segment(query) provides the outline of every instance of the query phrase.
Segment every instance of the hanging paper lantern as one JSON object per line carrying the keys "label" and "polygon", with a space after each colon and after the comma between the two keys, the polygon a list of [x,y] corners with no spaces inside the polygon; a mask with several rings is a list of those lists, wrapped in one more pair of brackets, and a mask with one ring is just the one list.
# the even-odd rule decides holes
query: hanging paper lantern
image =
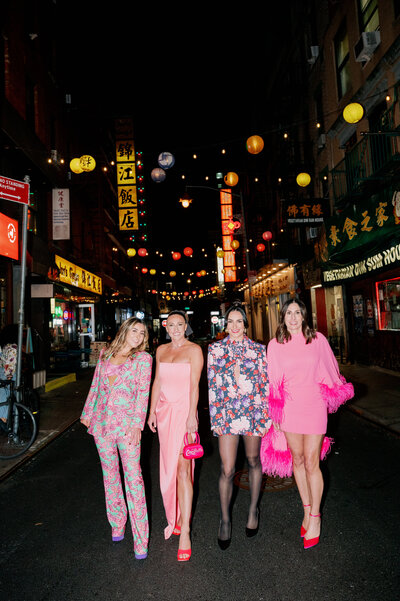
{"label": "hanging paper lantern", "polygon": [[141,271],[142,271],[143,274],[146,274],[148,272],[148,268],[144,267],[143,267]]}
{"label": "hanging paper lantern", "polygon": [[147,254],[147,250],[144,248],[140,248],[138,251],[138,255],[142,257],[146,256]]}
{"label": "hanging paper lantern", "polygon": [[155,275],[156,273],[156,269],[150,269],[149,273],[152,275]]}
{"label": "hanging paper lantern", "polygon": [[259,243],[256,248],[258,248],[256,249],[260,252],[263,252],[265,249],[265,245],[261,243]]}
{"label": "hanging paper lantern", "polygon": [[134,257],[136,254],[136,249],[132,248],[128,248],[130,249],[127,249],[127,255],[130,257]]}
{"label": "hanging paper lantern", "polygon": [[205,276],[206,274],[206,270],[201,270],[200,273],[201,276]]}
{"label": "hanging paper lantern", "polygon": [[364,113],[364,109],[362,105],[358,103],[351,103],[345,107],[343,111],[343,117],[346,122],[353,124],[359,122],[363,117]]}
{"label": "hanging paper lantern", "polygon": [[219,258],[223,258],[225,254],[223,250],[218,250],[217,253],[217,257]]}
{"label": "hanging paper lantern", "polygon": [[192,295],[196,295],[197,293],[197,292],[195,289],[193,292],[192,290]]}
{"label": "hanging paper lantern", "polygon": [[95,160],[92,156],[88,155],[82,155],[79,160],[81,169],[84,171],[89,172],[94,170],[96,166],[96,164]]}
{"label": "hanging paper lantern", "polygon": [[173,252],[172,255],[173,260],[179,260],[181,258],[181,254],[178,252]]}
{"label": "hanging paper lantern", "polygon": [[234,172],[229,172],[225,175],[224,180],[225,184],[232,187],[236,185],[237,184],[239,179],[237,174]]}
{"label": "hanging paper lantern", "polygon": [[171,276],[169,277],[174,277],[176,276],[176,272],[174,271],[170,271],[169,275]]}
{"label": "hanging paper lantern", "polygon": [[185,256],[191,256],[193,253],[193,249],[189,247],[185,247],[187,248],[184,248],[183,252]]}
{"label": "hanging paper lantern", "polygon": [[163,182],[165,180],[166,176],[166,174],[164,170],[160,168],[156,168],[151,171],[151,179],[157,183]]}
{"label": "hanging paper lantern", "polygon": [[200,289],[199,292],[200,294],[204,294],[204,290]]}
{"label": "hanging paper lantern", "polygon": [[176,296],[177,294],[176,290],[175,292],[174,290],[172,293],[172,296]]}
{"label": "hanging paper lantern", "polygon": [[237,240],[233,240],[231,243],[231,247],[234,251],[235,250],[239,247],[239,242]]}
{"label": "hanging paper lantern", "polygon": [[272,239],[272,233],[270,231],[266,231],[262,234],[262,238],[267,241]]}
{"label": "hanging paper lantern", "polygon": [[158,163],[161,168],[166,169],[173,167],[175,160],[174,156],[169,152],[163,152],[159,154],[158,159]]}
{"label": "hanging paper lantern", "polygon": [[184,294],[184,296],[189,296],[189,292],[187,291],[185,291]]}
{"label": "hanging paper lantern", "polygon": [[261,137],[257,135],[253,135],[247,139],[246,145],[247,149],[250,154],[257,154],[261,152],[263,150],[264,146],[264,142],[262,138]]}
{"label": "hanging paper lantern", "polygon": [[199,277],[201,277],[201,273],[199,270],[197,273],[196,271],[196,276]]}
{"label": "hanging paper lantern", "polygon": [[302,172],[297,175],[296,180],[297,184],[302,187],[306,187],[311,182],[311,178],[309,174],[307,173]]}
{"label": "hanging paper lantern", "polygon": [[152,292],[152,294],[157,294],[157,290],[153,289]]}
{"label": "hanging paper lantern", "polygon": [[83,173],[83,170],[80,164],[80,160],[79,158],[75,158],[70,161],[70,170],[77,174]]}

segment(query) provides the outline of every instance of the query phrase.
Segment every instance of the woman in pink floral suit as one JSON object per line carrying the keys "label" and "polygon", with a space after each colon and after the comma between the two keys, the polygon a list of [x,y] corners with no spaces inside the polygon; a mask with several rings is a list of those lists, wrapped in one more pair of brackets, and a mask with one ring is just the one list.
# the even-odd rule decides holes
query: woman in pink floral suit
{"label": "woman in pink floral suit", "polygon": [[234,303],[228,310],[225,316],[226,329],[228,336],[222,340],[211,344],[208,351],[208,368],[209,402],[211,428],[218,439],[221,467],[219,486],[221,517],[218,536],[218,544],[223,551],[231,544],[231,526],[230,507],[239,439],[242,435],[249,469],[250,504],[246,528],[246,536],[251,537],[258,533],[259,517],[258,503],[262,479],[262,472],[260,458],[260,447],[262,437],[269,427],[270,423],[267,404],[268,390],[266,347],[249,339],[245,334],[245,330],[248,326],[246,315],[239,303]]}
{"label": "woman in pink floral suit", "polygon": [[[107,513],[108,520],[112,528],[112,541],[123,540],[128,510],[133,534],[135,558],[142,559],[147,557],[149,527],[144,487],[140,464],[140,454],[141,432],[144,426],[147,410],[152,367],[152,356],[144,350],[147,345],[148,335],[146,327],[139,319],[131,318],[122,324],[114,340],[107,349],[102,351],[96,367],[92,383],[81,417],[81,422],[88,427],[88,432],[93,435],[100,457],[103,473]],[[128,509],[125,502],[121,483],[118,452],[121,458],[123,468]]]}

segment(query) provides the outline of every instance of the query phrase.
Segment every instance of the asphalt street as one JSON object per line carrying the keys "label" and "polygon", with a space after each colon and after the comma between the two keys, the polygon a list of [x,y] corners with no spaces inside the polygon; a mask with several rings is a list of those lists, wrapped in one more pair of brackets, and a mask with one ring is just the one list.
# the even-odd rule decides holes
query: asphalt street
{"label": "asphalt street", "polygon": [[249,495],[246,485],[246,469],[241,453],[238,460],[233,515],[233,538],[229,550],[221,551],[216,542],[219,517],[217,484],[219,460],[215,439],[209,433],[207,412],[202,394],[200,405],[200,431],[206,454],[196,465],[195,498],[192,526],[192,560],[187,563],[177,563],[178,536],[164,541],[165,518],[158,483],[158,441],[147,428],[143,437],[142,459],[151,527],[149,555],[145,561],[135,561],[130,527],[123,542],[113,544],[106,516],[101,471],[93,440],[79,421],[0,483],[0,509],[2,517],[0,586],[2,599],[9,601],[174,600],[208,600],[339,601],[400,600],[400,530],[399,509],[400,487],[400,437],[344,409],[329,418],[329,434],[335,436],[335,446],[323,464],[326,487],[324,498],[321,543],[312,549],[304,550],[299,534],[302,515],[299,499],[292,481],[265,480],[261,503],[260,531],[254,539],[247,539],[244,531]]}

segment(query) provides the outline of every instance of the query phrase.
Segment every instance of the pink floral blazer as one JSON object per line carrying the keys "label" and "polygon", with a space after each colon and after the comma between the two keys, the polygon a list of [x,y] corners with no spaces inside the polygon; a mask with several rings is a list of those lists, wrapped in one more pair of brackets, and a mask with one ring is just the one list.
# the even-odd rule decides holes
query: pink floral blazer
{"label": "pink floral blazer", "polygon": [[[211,429],[222,428],[222,434],[258,435],[262,436],[269,427],[270,423],[268,415],[268,384],[266,350],[265,345],[253,341],[245,336],[242,342],[231,341],[229,336],[222,340],[211,344],[208,350],[208,369],[209,403]],[[240,369],[240,375],[237,382],[235,375],[235,368],[237,361]]]}
{"label": "pink floral blazer", "polygon": [[144,428],[147,411],[152,369],[152,358],[150,354],[144,351],[136,354],[125,362],[114,382],[111,386],[106,371],[107,360],[103,359],[104,353],[103,349],[98,360],[90,389],[84,407],[81,418],[89,421],[88,432],[96,437],[102,437],[108,435],[123,435],[132,427]]}

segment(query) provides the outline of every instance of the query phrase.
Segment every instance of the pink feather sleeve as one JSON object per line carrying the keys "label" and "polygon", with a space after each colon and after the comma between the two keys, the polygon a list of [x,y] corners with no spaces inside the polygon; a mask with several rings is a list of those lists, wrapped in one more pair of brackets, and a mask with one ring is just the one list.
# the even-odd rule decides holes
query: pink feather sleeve
{"label": "pink feather sleeve", "polygon": [[317,340],[320,347],[320,357],[319,374],[321,374],[320,387],[321,393],[327,407],[328,413],[336,412],[338,408],[354,396],[354,386],[343,377],[340,373],[338,363],[326,338],[321,333],[317,333]]}

